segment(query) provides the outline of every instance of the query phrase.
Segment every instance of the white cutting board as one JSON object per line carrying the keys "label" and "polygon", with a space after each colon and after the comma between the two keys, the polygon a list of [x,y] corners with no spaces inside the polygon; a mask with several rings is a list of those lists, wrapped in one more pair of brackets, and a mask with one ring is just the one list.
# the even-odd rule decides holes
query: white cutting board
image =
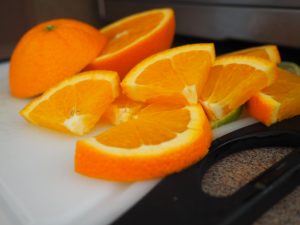
{"label": "white cutting board", "polygon": [[[8,82],[8,63],[1,63],[0,68],[0,225],[105,225],[110,223],[127,210],[157,184],[160,180],[154,180],[142,182],[128,183],[111,182],[84,177],[74,172],[73,167],[73,161],[76,141],[78,137],[73,136],[30,125],[19,115],[19,111],[25,106],[28,100],[22,100],[11,97],[9,93]],[[250,118],[245,118],[214,130],[214,138],[218,137],[244,126],[257,122]],[[107,128],[98,126],[93,133],[87,136],[94,135]]]}

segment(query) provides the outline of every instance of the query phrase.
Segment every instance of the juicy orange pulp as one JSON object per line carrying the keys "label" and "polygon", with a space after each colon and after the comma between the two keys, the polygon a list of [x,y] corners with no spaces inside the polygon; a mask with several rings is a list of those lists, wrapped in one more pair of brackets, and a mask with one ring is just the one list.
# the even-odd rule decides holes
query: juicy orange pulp
{"label": "juicy orange pulp", "polygon": [[174,106],[153,104],[143,109],[131,120],[114,127],[93,138],[86,139],[78,142],[76,150],[75,165],[76,171],[87,176],[112,180],[125,181],[132,181],[160,177],[181,170],[202,158],[207,154],[211,139],[211,129],[206,117],[200,105],[186,106]]}
{"label": "juicy orange pulp", "polygon": [[113,70],[118,72],[121,78],[123,78],[129,70],[142,60],[147,57],[153,54],[161,51],[170,48],[173,40],[175,29],[175,19],[173,9],[164,8],[166,9],[157,9],[131,15],[113,23],[101,29],[101,33],[107,37],[108,42],[102,54],[98,57],[86,67],[86,70],[101,69]]}
{"label": "juicy orange pulp", "polygon": [[99,119],[110,103],[116,98],[119,93],[119,81],[117,73],[109,71],[94,71],[90,72],[86,72],[65,80],[48,90],[41,96],[35,99],[27,105],[20,113],[31,123],[65,132],[77,134],[81,135],[91,130]]}
{"label": "juicy orange pulp", "polygon": [[120,33],[120,26],[116,26],[109,29],[102,29],[101,33],[107,37],[109,41],[105,47],[102,53],[103,55],[107,54],[111,54],[124,48],[127,47],[139,38],[144,36],[156,27],[162,20],[164,15],[159,12],[148,14],[141,15],[138,19],[133,20],[129,20],[122,23],[122,30]]}
{"label": "juicy orange pulp", "polygon": [[197,103],[199,95],[203,88],[211,66],[214,60],[214,48],[213,44],[191,44],[170,49],[156,54],[144,60],[135,66],[126,76],[122,82],[123,93],[133,100],[144,102],[160,102],[164,99],[170,98],[173,102],[190,103],[194,104]]}
{"label": "juicy orange pulp", "polygon": [[270,86],[262,90],[262,91],[251,98],[248,103],[247,108],[250,114],[255,118],[262,122],[266,125],[270,125],[274,123],[300,114],[300,77],[290,72],[278,68],[278,77],[276,81]]}
{"label": "juicy orange pulp", "polygon": [[219,58],[236,55],[240,55],[251,56],[261,58],[272,61],[273,63],[277,64],[281,62],[281,59],[279,51],[276,45],[264,45],[262,46],[254,47],[241,50],[229,53],[219,56],[217,57]]}
{"label": "juicy orange pulp", "polygon": [[266,60],[248,56],[228,56],[216,60],[215,64],[210,71],[209,77],[201,94],[201,102],[210,120],[214,121],[222,118],[245,103],[250,98],[259,91],[268,86],[276,78],[275,66],[274,64]]}
{"label": "juicy orange pulp", "polygon": [[137,102],[130,99],[124,95],[120,95],[106,110],[101,119],[104,122],[108,122],[115,125],[125,122],[129,120],[139,111],[144,107],[146,106],[145,104],[141,102]]}

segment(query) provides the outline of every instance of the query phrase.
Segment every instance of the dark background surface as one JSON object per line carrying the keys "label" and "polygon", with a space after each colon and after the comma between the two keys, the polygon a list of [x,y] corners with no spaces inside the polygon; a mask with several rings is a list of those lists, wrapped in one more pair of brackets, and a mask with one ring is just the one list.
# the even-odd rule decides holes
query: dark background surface
{"label": "dark background surface", "polygon": [[[300,2],[297,0],[275,0],[253,1],[245,0],[241,1],[233,0],[215,0],[211,1],[203,0],[150,0],[143,1],[131,0],[37,0],[0,0],[0,62],[9,59],[11,53],[17,42],[24,33],[33,26],[44,21],[57,18],[71,18],[80,20],[99,28],[112,21],[134,12],[157,7],[175,7],[177,24],[177,34],[174,45],[178,45],[197,42],[215,42],[217,54],[220,54],[236,50],[263,44],[276,43],[276,36],[291,38],[293,33],[300,34],[297,29],[292,33],[288,33],[295,25],[292,21],[284,26],[272,21],[259,20],[256,24],[262,24],[266,22],[270,22],[272,30],[264,32],[272,34],[268,42],[264,41],[259,41],[254,37],[246,41],[237,34],[242,33],[247,29],[246,25],[243,30],[238,30],[229,26],[225,26],[220,30],[219,24],[223,21],[216,17],[212,22],[210,17],[206,21],[193,21],[192,27],[197,31],[191,35],[190,31],[182,29],[189,21],[189,17],[196,16],[188,13],[186,6],[194,8],[199,7],[199,10],[207,9],[208,10],[217,8],[220,15],[224,11],[233,8],[238,11],[245,9],[255,12],[261,9],[295,13],[299,13],[299,23],[300,19]],[[283,60],[292,61],[300,63],[300,38],[299,40],[299,46],[292,48],[282,44],[279,45],[280,50]],[[220,38],[216,32],[219,31],[223,35],[226,30],[230,31],[235,29],[237,36]],[[233,23],[239,20],[232,15],[228,23]],[[207,38],[196,34],[201,32],[215,38]],[[262,28],[258,26],[255,32],[261,32]],[[211,30],[203,26],[208,23]],[[199,11],[197,15],[203,13],[203,11]],[[128,5],[128,7],[120,7],[124,5]],[[206,16],[217,16],[209,14]],[[272,41],[272,35],[275,37]]]}
{"label": "dark background surface", "polygon": [[101,21],[98,10],[98,5],[97,0],[1,0],[0,3],[0,60],[8,59],[16,43],[25,32],[33,26],[44,21],[57,18],[71,18],[81,20],[99,28],[101,25]]}

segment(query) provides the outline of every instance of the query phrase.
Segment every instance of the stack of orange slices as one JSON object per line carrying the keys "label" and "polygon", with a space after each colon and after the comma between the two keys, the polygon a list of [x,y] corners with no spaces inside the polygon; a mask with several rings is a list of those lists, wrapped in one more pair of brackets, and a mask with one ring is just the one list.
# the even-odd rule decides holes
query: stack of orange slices
{"label": "stack of orange slices", "polygon": [[91,177],[120,181],[132,181],[156,178],[180,171],[198,161],[206,155],[212,140],[212,129],[230,121],[238,116],[242,105],[246,104],[250,114],[267,125],[300,114],[300,77],[278,68],[277,64],[281,61],[277,46],[269,45],[252,48],[223,55],[216,58],[214,44],[210,43],[190,44],[169,49],[174,35],[174,12],[170,9],[157,9],[133,15],[109,25],[101,30],[107,41],[101,54],[90,62],[83,73],[74,73],[72,77],[58,82],[40,96],[33,100],[21,111],[21,115],[33,124],[77,135],[87,134],[100,121],[107,121],[115,125],[96,136],[77,141],[75,157],[75,169],[78,173]]}

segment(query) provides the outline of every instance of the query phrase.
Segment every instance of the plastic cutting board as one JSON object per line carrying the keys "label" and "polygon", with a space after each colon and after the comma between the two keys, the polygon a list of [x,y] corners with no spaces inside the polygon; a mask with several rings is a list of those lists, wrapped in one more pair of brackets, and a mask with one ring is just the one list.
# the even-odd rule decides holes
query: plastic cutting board
{"label": "plastic cutting board", "polygon": [[[106,225],[113,221],[133,205],[157,184],[160,180],[152,180],[143,182],[125,183],[111,182],[84,177],[74,172],[73,165],[76,137],[30,125],[19,115],[19,111],[25,106],[28,101],[10,97],[8,85],[8,63],[1,63],[0,68],[0,225],[81,225]],[[250,118],[244,118],[214,130],[214,139],[232,131],[256,122]],[[98,127],[91,135],[95,135],[108,127]]]}

